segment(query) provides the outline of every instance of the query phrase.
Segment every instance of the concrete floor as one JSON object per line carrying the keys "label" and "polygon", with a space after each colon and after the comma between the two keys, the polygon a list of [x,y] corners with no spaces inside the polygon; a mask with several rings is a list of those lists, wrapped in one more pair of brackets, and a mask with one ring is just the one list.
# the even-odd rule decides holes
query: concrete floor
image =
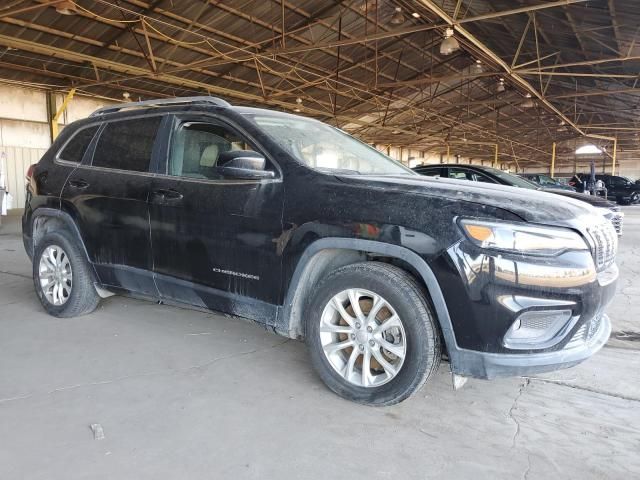
{"label": "concrete floor", "polygon": [[[610,309],[615,332],[610,342],[598,355],[576,368],[535,378],[469,382],[462,390],[453,392],[446,364],[421,392],[402,404],[387,408],[367,408],[344,401],[327,390],[312,370],[303,344],[274,336],[249,323],[215,314],[206,314],[118,297],[105,300],[94,314],[76,319],[58,319],[45,315],[34,294],[30,271],[15,222],[0,226],[0,479],[134,478],[138,479],[257,478],[384,478],[601,479],[640,478],[640,283],[640,207],[628,207],[619,260],[622,278],[614,305]],[[89,425],[101,423],[106,438],[96,441]]]}

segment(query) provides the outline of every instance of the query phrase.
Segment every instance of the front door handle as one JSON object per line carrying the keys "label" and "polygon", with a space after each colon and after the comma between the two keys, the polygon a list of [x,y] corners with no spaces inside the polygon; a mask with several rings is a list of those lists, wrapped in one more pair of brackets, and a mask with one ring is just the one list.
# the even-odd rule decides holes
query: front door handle
{"label": "front door handle", "polygon": [[152,196],[157,199],[163,201],[178,201],[183,198],[183,194],[175,190],[171,189],[158,189],[152,191]]}
{"label": "front door handle", "polygon": [[91,185],[87,182],[81,179],[76,179],[78,180],[70,180],[69,183],[70,186],[77,189],[85,189]]}

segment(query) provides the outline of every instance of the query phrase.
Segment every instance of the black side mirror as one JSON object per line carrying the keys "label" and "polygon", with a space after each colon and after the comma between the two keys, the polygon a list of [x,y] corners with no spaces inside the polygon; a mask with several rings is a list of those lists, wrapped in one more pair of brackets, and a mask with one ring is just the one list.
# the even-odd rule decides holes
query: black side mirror
{"label": "black side mirror", "polygon": [[241,150],[235,151],[228,151],[220,153],[218,157],[216,169],[222,176],[230,178],[249,179],[274,178],[275,174],[273,171],[265,170],[266,162],[265,158],[257,152]]}

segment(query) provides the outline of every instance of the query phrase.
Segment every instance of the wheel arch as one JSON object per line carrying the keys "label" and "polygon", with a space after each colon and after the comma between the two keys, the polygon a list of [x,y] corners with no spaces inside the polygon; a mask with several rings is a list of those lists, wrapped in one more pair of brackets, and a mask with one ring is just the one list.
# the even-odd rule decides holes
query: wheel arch
{"label": "wheel arch", "polygon": [[42,207],[33,211],[31,218],[31,242],[29,255],[32,257],[39,239],[41,239],[46,233],[63,229],[70,233],[74,238],[84,255],[89,264],[93,270],[93,263],[91,262],[82,237],[81,233],[73,219],[69,214],[61,210]]}
{"label": "wheel arch", "polygon": [[369,240],[342,238],[323,238],[310,244],[303,253],[296,267],[285,296],[285,301],[278,319],[276,331],[292,338],[304,338],[304,312],[310,292],[325,273],[341,266],[362,261],[369,253],[397,260],[411,268],[413,274],[422,282],[430,297],[448,352],[457,350],[453,329],[446,303],[438,282],[431,268],[418,254],[402,246]]}

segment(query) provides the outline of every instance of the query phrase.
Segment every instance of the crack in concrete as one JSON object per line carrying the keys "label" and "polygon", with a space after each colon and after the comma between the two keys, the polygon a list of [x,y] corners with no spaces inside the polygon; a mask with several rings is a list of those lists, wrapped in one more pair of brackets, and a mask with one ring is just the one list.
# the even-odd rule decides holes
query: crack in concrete
{"label": "crack in concrete", "polygon": [[0,274],[3,274],[15,276],[31,280],[33,278],[30,276],[12,272],[4,271],[0,270]]}
{"label": "crack in concrete", "polygon": [[[59,387],[45,393],[45,395],[50,395],[58,392],[62,392],[87,387],[110,384],[125,380],[155,376],[187,372],[193,370],[204,369],[220,361],[256,354],[271,350],[279,347],[291,341],[291,339],[287,339],[283,341],[265,348],[247,351],[214,358],[206,362],[181,368],[134,374],[118,377],[111,379],[99,381],[83,383]],[[12,401],[26,399],[36,395],[39,393],[31,393],[22,395],[0,399],[0,404],[7,403]]]}
{"label": "crack in concrete", "polygon": [[525,471],[523,473],[523,478],[524,480],[528,480],[528,476],[530,472],[531,468],[531,459],[530,454],[527,454],[527,467]]}
{"label": "crack in concrete", "polygon": [[562,386],[574,389],[588,392],[606,396],[616,398],[628,401],[640,402],[640,398],[628,396],[623,395],[605,391],[600,389],[576,385],[561,380],[545,379],[537,377],[524,377],[528,380],[532,380],[537,381],[544,383]]}
{"label": "crack in concrete", "polygon": [[515,448],[518,436],[519,436],[521,429],[520,423],[518,419],[514,416],[514,412],[517,408],[518,402],[524,391],[530,382],[529,378],[524,377],[525,382],[520,385],[519,391],[510,408],[508,414],[512,421],[515,423],[516,429],[513,436],[511,449]]}

